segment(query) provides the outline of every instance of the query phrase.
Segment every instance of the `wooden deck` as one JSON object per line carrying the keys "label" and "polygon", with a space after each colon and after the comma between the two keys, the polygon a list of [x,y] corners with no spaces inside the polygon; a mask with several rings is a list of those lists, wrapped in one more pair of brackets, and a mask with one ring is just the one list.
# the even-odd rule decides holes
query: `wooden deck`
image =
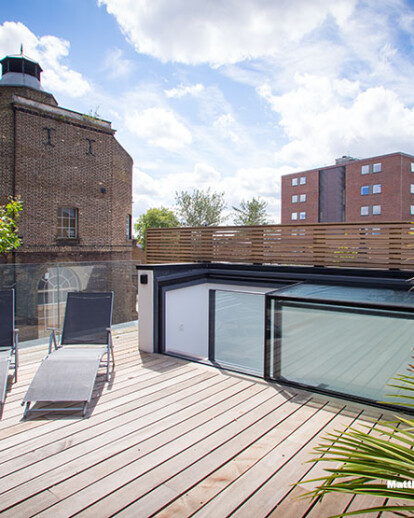
{"label": "wooden deck", "polygon": [[[368,409],[298,391],[287,390],[257,379],[167,357],[137,352],[137,328],[130,327],[115,334],[116,369],[110,384],[105,384],[102,375],[96,385],[96,395],[85,420],[78,415],[39,415],[26,421],[21,420],[23,412],[20,402],[46,347],[22,350],[19,380],[8,393],[3,419],[0,423],[0,516],[14,518],[36,516],[56,518],[74,516],[97,518],[113,516],[132,517],[227,517],[322,517],[371,504],[369,499],[363,500],[344,495],[313,504],[307,499],[296,499],[310,487],[291,485],[296,482],[319,475],[323,467],[305,463],[320,434],[351,425],[360,426],[369,416]],[[379,416],[380,412],[371,409],[370,415]]]}

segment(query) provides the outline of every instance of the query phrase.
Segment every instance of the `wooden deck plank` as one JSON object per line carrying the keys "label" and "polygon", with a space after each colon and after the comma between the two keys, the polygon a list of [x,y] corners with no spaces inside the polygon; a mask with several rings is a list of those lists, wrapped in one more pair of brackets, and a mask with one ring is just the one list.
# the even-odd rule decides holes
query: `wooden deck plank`
{"label": "wooden deck plank", "polygon": [[109,385],[100,378],[97,382],[88,417],[43,414],[23,422],[20,402],[46,350],[44,346],[21,350],[21,368],[18,382],[10,386],[0,427],[0,513],[2,517],[25,518],[31,516],[65,518],[73,515],[98,518],[114,515],[144,518],[148,516],[166,517],[207,516],[275,516],[286,517],[319,516],[318,512],[342,508],[356,509],[363,503],[361,499],[348,497],[345,504],[310,507],[310,502],[297,501],[294,497],[307,489],[300,485],[293,488],[292,484],[317,472],[312,464],[303,464],[320,435],[343,423],[351,423],[361,410],[360,406],[281,387],[248,376],[232,373],[170,357],[138,352],[136,326],[115,335],[116,371]]}

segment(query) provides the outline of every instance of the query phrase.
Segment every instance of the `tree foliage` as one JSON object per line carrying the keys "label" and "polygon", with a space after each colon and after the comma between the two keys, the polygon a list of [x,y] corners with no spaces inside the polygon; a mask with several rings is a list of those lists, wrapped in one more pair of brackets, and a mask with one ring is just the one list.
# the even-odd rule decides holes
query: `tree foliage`
{"label": "tree foliage", "polygon": [[245,201],[240,202],[240,208],[232,207],[235,212],[234,223],[236,225],[263,225],[268,224],[267,204],[264,200],[256,199],[254,196],[251,200]]}
{"label": "tree foliage", "polygon": [[173,211],[164,207],[159,208],[152,208],[140,216],[135,226],[135,230],[137,234],[137,239],[140,244],[142,244],[145,250],[146,238],[146,228],[163,228],[176,227],[180,226],[179,222]]}
{"label": "tree foliage", "polygon": [[191,193],[184,191],[176,194],[177,212],[180,218],[181,224],[185,226],[195,227],[200,226],[216,226],[225,221],[222,214],[226,205],[224,199],[224,193],[220,193],[210,192],[210,189],[204,191],[196,189]]}
{"label": "tree foliage", "polygon": [[21,240],[18,235],[18,227],[17,227],[20,214],[22,210],[22,203],[19,197],[14,198],[10,197],[8,202],[4,205],[0,206],[0,253],[6,253],[17,249],[21,244]]}

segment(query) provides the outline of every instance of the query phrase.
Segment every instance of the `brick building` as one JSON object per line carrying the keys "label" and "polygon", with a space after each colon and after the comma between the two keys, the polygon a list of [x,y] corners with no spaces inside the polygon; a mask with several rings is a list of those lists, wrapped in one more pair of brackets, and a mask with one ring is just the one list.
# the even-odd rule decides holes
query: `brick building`
{"label": "brick building", "polygon": [[10,195],[20,196],[23,203],[18,232],[24,242],[0,269],[0,286],[16,288],[17,321],[23,340],[47,334],[47,326],[61,320],[67,291],[77,290],[100,291],[115,291],[113,323],[136,319],[135,303],[136,289],[133,284],[131,256],[132,248],[132,159],[117,141],[110,122],[59,107],[53,95],[44,91],[40,83],[41,69],[39,64],[22,55],[8,56],[1,60],[2,72],[0,83],[0,204],[5,203]]}
{"label": "brick building", "polygon": [[42,90],[40,81],[41,67],[23,55],[5,57],[2,61],[2,77],[0,81],[0,203],[4,203],[9,195],[20,195],[24,206],[19,225],[19,231],[24,243],[15,254],[15,262],[32,262],[80,260],[122,260],[131,258],[132,170],[132,159],[114,137],[115,132],[109,122],[59,107],[53,95]]}
{"label": "brick building", "polygon": [[414,156],[398,152],[364,159],[356,159],[349,157],[338,158],[335,165],[290,174],[282,176],[281,219],[282,224],[345,222],[374,222],[411,221],[414,216]]}

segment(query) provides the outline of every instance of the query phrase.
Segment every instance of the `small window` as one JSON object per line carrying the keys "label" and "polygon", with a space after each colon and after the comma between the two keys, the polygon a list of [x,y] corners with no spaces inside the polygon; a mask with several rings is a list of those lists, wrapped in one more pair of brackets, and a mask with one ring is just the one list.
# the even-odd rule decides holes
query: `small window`
{"label": "small window", "polygon": [[306,183],[306,177],[300,177],[300,182],[299,180],[300,185],[305,185]]}
{"label": "small window", "polygon": [[410,208],[410,215],[414,215],[414,205],[411,205]]}
{"label": "small window", "polygon": [[74,239],[78,237],[78,208],[58,208],[58,229],[57,237],[65,239]]}
{"label": "small window", "polygon": [[372,187],[372,192],[373,194],[377,194],[381,193],[382,188],[381,184],[374,184]]}
{"label": "small window", "polygon": [[306,218],[306,212],[300,212],[299,215],[299,219],[301,220],[305,220]]}
{"label": "small window", "polygon": [[301,194],[299,199],[301,203],[302,202],[306,202],[306,194]]}
{"label": "small window", "polygon": [[127,239],[132,239],[132,219],[131,215],[128,214],[126,217],[126,235]]}
{"label": "small window", "polygon": [[411,172],[414,172],[414,162],[411,162]]}
{"label": "small window", "polygon": [[364,165],[362,166],[361,167],[361,173],[362,175],[367,174],[369,174],[369,165]]}
{"label": "small window", "polygon": [[298,184],[298,178],[292,178],[292,186],[297,186]]}
{"label": "small window", "polygon": [[374,164],[373,165],[373,173],[377,173],[382,171],[382,164],[380,163],[376,163]]}
{"label": "small window", "polygon": [[297,220],[298,218],[298,214],[297,212],[293,212],[291,215],[291,219],[293,220]]}
{"label": "small window", "polygon": [[411,184],[410,187],[410,193],[413,194],[414,194],[414,184]]}
{"label": "small window", "polygon": [[374,205],[372,208],[372,214],[375,215],[380,215],[381,213],[381,205]]}
{"label": "small window", "polygon": [[368,186],[362,186],[361,189],[361,195],[369,195],[370,193],[370,187]]}
{"label": "small window", "polygon": [[292,195],[292,203],[297,203],[298,201],[298,195]]}
{"label": "small window", "polygon": [[360,212],[361,216],[365,216],[369,215],[369,207],[367,206],[362,206]]}

